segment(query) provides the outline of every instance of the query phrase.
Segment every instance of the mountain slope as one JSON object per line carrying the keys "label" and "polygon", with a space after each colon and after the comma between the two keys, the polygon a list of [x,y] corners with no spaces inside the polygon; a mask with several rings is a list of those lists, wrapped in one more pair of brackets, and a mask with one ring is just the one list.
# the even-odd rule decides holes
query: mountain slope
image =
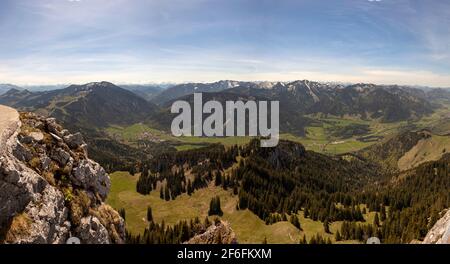
{"label": "mountain slope", "polygon": [[[415,168],[399,173],[391,179],[380,189],[376,190],[373,194],[376,198],[371,200],[376,203],[384,203],[384,205],[389,206],[389,213],[386,220],[383,223],[383,231],[384,241],[388,243],[408,243],[415,239],[425,239],[425,243],[431,242],[430,238],[426,238],[427,233],[441,216],[440,213],[445,209],[450,207],[450,195],[448,191],[450,187],[450,155],[444,155],[441,159],[424,163],[419,165]],[[399,228],[399,223],[401,223],[401,228]]]}
{"label": "mountain slope", "polygon": [[370,84],[358,84],[345,86],[336,84],[312,82],[307,80],[302,80],[286,83],[243,82],[223,81],[208,84],[190,83],[175,86],[164,91],[153,99],[155,103],[166,106],[177,99],[182,99],[196,92],[211,93],[225,92],[232,93],[245,97],[259,97],[268,100],[278,100],[286,113],[299,113],[303,115],[316,114],[322,114],[338,116],[350,115],[366,119],[377,119],[383,122],[394,122],[415,119],[431,114],[436,107],[431,101],[432,90],[429,97],[424,91],[415,88],[398,86],[382,86]]}
{"label": "mountain slope", "polygon": [[153,122],[151,117],[159,112],[159,108],[151,103],[129,91],[107,82],[102,82],[83,85],[73,85],[64,89],[33,93],[28,91],[12,90],[0,97],[0,102],[23,111],[31,111],[46,116],[54,117],[68,129],[85,134],[89,145],[89,150],[92,156],[108,169],[112,169],[119,164],[125,164],[141,155],[137,149],[120,143],[108,137],[104,129],[112,125],[125,126],[142,122]]}
{"label": "mountain slope", "polygon": [[15,85],[9,84],[0,84],[0,95],[1,95],[12,89],[19,90],[21,90],[21,88]]}
{"label": "mountain slope", "polygon": [[27,90],[18,89],[16,88],[12,88],[0,96],[0,104],[12,106],[13,107],[20,103],[21,101],[25,100],[30,97],[33,93]]}
{"label": "mountain slope", "polygon": [[98,83],[91,83],[84,85],[73,85],[63,89],[44,92],[38,92],[34,93],[24,90],[25,91],[11,90],[0,97],[0,103],[8,105],[20,109],[32,111],[57,118],[62,122],[73,126],[98,127],[103,127],[113,124],[131,124],[145,120],[157,111],[157,107],[131,92],[107,82],[102,82]]}
{"label": "mountain slope", "polygon": [[409,131],[400,133],[389,138],[377,144],[373,145],[358,152],[359,155],[378,164],[388,171],[404,171],[416,167],[425,162],[438,160],[444,155],[450,152],[450,136],[443,136],[435,135],[427,130],[422,130],[418,131]]}
{"label": "mountain slope", "polygon": [[169,88],[165,90],[153,98],[152,101],[153,102],[160,105],[183,96],[192,94],[195,92],[216,92],[235,87],[243,85],[250,84],[250,83],[234,81],[225,80],[221,81],[212,83],[189,83],[177,85]]}
{"label": "mountain slope", "polygon": [[122,88],[126,89],[147,100],[148,101],[150,101],[156,96],[164,90],[164,88],[159,86],[153,85],[121,85]]}
{"label": "mountain slope", "polygon": [[258,87],[239,87],[229,90],[233,92],[240,94],[264,96],[273,100],[279,100],[281,104],[286,106],[286,108],[295,109],[305,114],[311,114],[320,113],[338,116],[348,115],[359,116],[363,118],[381,119],[384,122],[392,122],[416,118],[433,113],[433,108],[432,104],[422,97],[426,96],[419,91],[411,88],[395,86],[380,86],[368,84],[359,84],[347,86],[320,83],[304,80],[284,84],[279,82],[270,89],[258,89]]}
{"label": "mountain slope", "polygon": [[[262,89],[244,88],[240,87],[233,89],[228,89],[223,91],[203,93],[202,96],[203,104],[207,101],[217,101],[221,103],[224,108],[225,106],[225,101],[241,101],[245,102],[250,101],[270,101],[274,99],[270,97],[269,91],[263,94]],[[282,133],[291,133],[297,135],[304,136],[305,134],[304,128],[313,121],[306,117],[295,107],[290,107],[290,105],[280,102],[279,109],[280,114],[279,117],[280,121],[279,128]],[[175,99],[186,101],[190,104],[193,110],[194,95],[192,94]],[[163,105],[166,109],[166,111],[170,111],[170,107],[175,100],[171,100]],[[242,92],[236,92],[236,89],[244,89],[252,91],[248,93]],[[268,118],[270,118],[271,113],[270,108],[270,102],[269,104]],[[172,120],[172,118],[165,117],[169,120]],[[209,115],[204,114],[204,118]],[[224,116],[224,123],[226,121]],[[170,115],[173,117],[176,115]]]}

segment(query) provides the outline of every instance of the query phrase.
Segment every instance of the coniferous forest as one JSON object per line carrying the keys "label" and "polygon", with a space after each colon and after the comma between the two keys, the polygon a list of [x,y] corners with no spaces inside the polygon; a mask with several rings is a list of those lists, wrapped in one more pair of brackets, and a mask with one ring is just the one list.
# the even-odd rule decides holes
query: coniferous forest
{"label": "coniferous forest", "polygon": [[[423,239],[429,229],[439,218],[439,212],[450,206],[450,194],[448,190],[450,186],[450,159],[448,155],[437,161],[425,163],[412,170],[390,175],[383,174],[377,163],[353,155],[333,157],[305,150],[301,144],[283,140],[276,148],[259,148],[259,140],[252,140],[248,145],[225,148],[221,145],[214,145],[200,149],[178,152],[173,155],[163,155],[149,161],[142,161],[136,170],[141,172],[136,191],[146,195],[153,190],[160,192],[160,198],[166,200],[174,199],[179,195],[185,193],[189,195],[211,184],[230,191],[239,198],[236,208],[240,210],[249,209],[268,224],[273,224],[279,221],[289,221],[300,230],[302,225],[297,216],[300,211],[308,218],[323,223],[325,231],[329,233],[329,225],[336,221],[343,221],[341,228],[334,234],[336,241],[347,240],[365,241],[368,237],[377,236],[385,243],[408,243],[416,239]],[[137,239],[141,242],[162,241],[180,242],[189,237],[189,232],[181,234],[177,230],[192,229],[192,224],[183,222],[172,227],[152,223],[146,233],[153,238]],[[217,196],[210,201],[209,215],[221,216],[220,200]],[[374,223],[365,222],[363,215],[367,211],[376,212]],[[298,241],[302,243],[327,243],[326,239],[315,237],[309,241]],[[152,233],[160,233],[156,239]],[[191,176],[186,177],[188,170]]]}

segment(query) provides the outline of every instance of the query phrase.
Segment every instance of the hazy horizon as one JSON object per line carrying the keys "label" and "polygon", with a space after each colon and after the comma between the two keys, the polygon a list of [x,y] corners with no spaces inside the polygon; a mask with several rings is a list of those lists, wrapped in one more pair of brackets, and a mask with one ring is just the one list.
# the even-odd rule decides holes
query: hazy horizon
{"label": "hazy horizon", "polygon": [[[378,83],[360,82],[349,82],[329,81],[325,81],[305,79],[301,79],[282,81],[273,81],[257,80],[253,81],[245,80],[241,80],[219,79],[220,80],[206,81],[197,81],[175,82],[166,81],[164,82],[144,82],[140,83],[136,82],[113,82],[106,80],[92,81],[88,82],[72,83],[60,83],[26,84],[4,83],[0,83],[0,85],[9,85],[16,86],[19,88],[38,88],[55,87],[48,90],[61,89],[65,88],[71,85],[85,85],[91,83],[95,83],[108,82],[118,86],[157,86],[164,89],[172,87],[177,85],[193,83],[201,83],[205,84],[216,83],[222,81],[251,82],[258,83],[262,83],[266,82],[275,83],[279,82],[284,84],[299,81],[303,81],[305,80],[311,82],[325,83],[340,84],[345,86],[349,85],[366,84],[370,84],[382,86],[396,86],[394,85],[416,88],[446,89],[450,89],[450,87],[438,86],[406,84],[403,85],[394,83],[382,84]],[[42,89],[42,91],[46,91],[46,89]]]}

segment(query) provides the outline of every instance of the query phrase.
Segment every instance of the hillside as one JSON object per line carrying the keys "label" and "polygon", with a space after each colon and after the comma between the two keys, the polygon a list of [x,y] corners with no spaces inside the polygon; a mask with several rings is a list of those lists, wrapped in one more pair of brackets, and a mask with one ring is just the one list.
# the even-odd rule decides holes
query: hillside
{"label": "hillside", "polygon": [[337,116],[351,115],[366,119],[378,119],[384,122],[395,122],[403,120],[417,119],[432,113],[436,106],[433,102],[441,93],[447,95],[447,91],[432,90],[428,93],[415,88],[399,86],[382,86],[370,84],[356,84],[347,86],[335,84],[313,82],[306,80],[283,83],[269,83],[222,81],[214,83],[190,83],[178,85],[167,89],[155,97],[152,101],[160,105],[166,105],[177,99],[181,99],[196,92],[216,93],[221,92],[231,92],[246,97],[258,97],[270,100],[278,100],[288,113],[300,113],[304,115],[319,113]]}
{"label": "hillside", "polygon": [[21,88],[15,85],[9,84],[0,84],[0,95],[4,94],[5,93],[10,90],[14,89],[17,90],[21,90]]}
{"label": "hillside", "polygon": [[73,85],[63,89],[41,92],[30,92],[26,90],[11,90],[0,97],[0,103],[25,111],[31,111],[46,116],[55,118],[68,129],[85,134],[89,145],[89,150],[94,158],[104,165],[112,168],[116,164],[126,164],[128,160],[133,160],[143,153],[132,147],[120,143],[108,137],[104,130],[108,127],[114,125],[131,125],[137,123],[146,122],[153,123],[151,118],[159,112],[158,107],[129,91],[107,82],[101,82],[82,85]]}
{"label": "hillside", "polygon": [[164,90],[164,88],[160,86],[154,85],[133,85],[129,84],[131,85],[121,85],[121,88],[123,88],[132,92],[148,101],[150,101]]}
{"label": "hillside", "polygon": [[450,136],[445,136],[431,135],[431,137],[421,139],[417,144],[401,157],[398,161],[398,166],[400,170],[407,170],[415,167],[423,163],[430,161],[435,161],[440,159],[444,155],[450,152]]}
{"label": "hillside", "polygon": [[132,124],[147,119],[157,111],[157,107],[131,92],[107,82],[101,82],[82,85],[73,85],[64,89],[33,93],[26,91],[12,90],[0,97],[0,102],[16,108],[32,111],[57,118],[61,122],[76,127],[104,127],[110,124]]}
{"label": "hillside", "polygon": [[238,87],[230,90],[233,92],[240,94],[264,96],[273,100],[278,100],[289,109],[294,109],[305,114],[310,114],[319,113],[337,116],[351,115],[352,116],[358,116],[363,119],[379,119],[384,122],[393,122],[417,118],[433,113],[433,105],[425,99],[423,94],[418,91],[408,87],[388,86],[380,86],[368,84],[358,84],[346,86],[326,84],[304,80],[285,84],[280,83],[274,86],[270,89],[256,89],[252,87]]}
{"label": "hillside", "polygon": [[428,130],[421,130],[419,131],[408,131],[393,135],[378,144],[373,145],[358,152],[358,155],[377,163],[387,171],[407,170],[416,167],[425,162],[438,160],[447,153],[450,146],[450,137],[437,135],[434,134]]}
{"label": "hillside", "polygon": [[[384,225],[386,241],[393,243],[409,243],[414,239],[418,239],[427,241],[426,236],[428,232],[434,225],[442,215],[440,213],[444,210],[450,207],[450,195],[448,191],[450,187],[450,155],[446,154],[440,159],[436,161],[431,161],[423,163],[412,169],[399,173],[383,185],[383,187],[374,192],[372,199],[379,202],[384,200],[383,204],[389,207],[390,212]],[[402,223],[402,228],[398,228],[397,223]]]}
{"label": "hillside", "polygon": [[[305,126],[312,122],[309,118],[303,116],[303,114],[295,107],[280,102],[279,117],[279,127],[282,133],[290,133],[302,136],[306,134],[304,130]],[[256,92],[251,94],[236,93],[233,88],[230,90],[226,90],[219,92],[209,92],[202,95],[203,102],[214,100],[220,102],[224,107],[226,101],[236,101],[240,100],[245,102],[250,101],[269,101],[274,99],[264,95],[260,95]],[[193,110],[193,93],[168,102],[163,105],[169,112],[170,107],[175,100],[181,100],[189,102]],[[269,107],[268,116],[270,118],[271,112]],[[205,113],[204,118],[208,117]]]}

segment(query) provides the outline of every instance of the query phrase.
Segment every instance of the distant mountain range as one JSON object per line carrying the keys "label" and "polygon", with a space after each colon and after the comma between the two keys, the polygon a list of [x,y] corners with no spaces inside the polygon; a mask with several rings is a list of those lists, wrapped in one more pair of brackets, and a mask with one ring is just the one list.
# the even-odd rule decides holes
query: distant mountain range
{"label": "distant mountain range", "polygon": [[[435,95],[436,91],[432,90],[427,92],[415,88],[396,86],[380,86],[369,84],[358,84],[346,86],[335,84],[325,84],[305,80],[288,83],[252,83],[223,81],[218,83],[200,85],[196,84],[187,84],[170,88],[154,98],[152,101],[166,107],[177,98],[197,92],[206,92],[211,93],[211,97],[219,101],[225,101],[221,98],[247,99],[254,98],[261,100],[280,100],[281,112],[288,114],[290,119],[297,115],[304,115],[321,113],[338,116],[349,115],[358,116],[365,119],[379,119],[384,122],[393,122],[417,118],[432,113],[434,108],[433,100],[442,96]],[[440,90],[439,92],[450,96],[450,91]],[[169,97],[174,98],[167,101]],[[223,87],[232,87],[227,89]],[[177,97],[170,95],[178,95]]]}
{"label": "distant mountain range", "polygon": [[82,85],[72,85],[63,89],[41,92],[31,92],[27,90],[21,90],[13,89],[7,92],[0,97],[0,103],[24,110],[36,112],[44,115],[56,117],[62,122],[66,124],[84,127],[105,127],[112,124],[123,125],[141,122],[147,119],[150,115],[156,111],[157,107],[151,103],[131,92],[107,82],[101,82]]}
{"label": "distant mountain range", "polygon": [[164,86],[152,85],[120,85],[120,87],[121,87],[128,90],[145,99],[148,101],[152,100],[153,98],[165,90]]}
{"label": "distant mountain range", "polygon": [[442,89],[435,89],[426,91],[415,88],[400,86],[381,86],[370,84],[356,84],[350,85],[317,83],[305,80],[287,83],[275,82],[243,82],[226,80],[213,83],[191,83],[178,85],[165,89],[157,86],[145,85],[128,85],[120,87],[108,82],[91,83],[84,85],[72,85],[67,88],[49,91],[33,92],[12,86],[9,91],[0,96],[0,103],[20,109],[55,117],[67,125],[82,127],[106,127],[110,125],[128,125],[140,122],[152,122],[158,126],[168,129],[170,125],[170,103],[178,99],[191,100],[194,92],[203,92],[205,100],[217,100],[223,102],[229,100],[280,100],[280,128],[284,131],[302,135],[304,126],[311,122],[308,116],[312,114],[319,114],[339,116],[350,115],[366,119],[378,119],[384,122],[394,122],[419,118],[432,113],[438,101],[450,97],[450,91]]}
{"label": "distant mountain range", "polygon": [[18,89],[18,90],[22,88],[19,87],[14,85],[8,84],[0,84],[0,95],[1,95],[12,89]]}
{"label": "distant mountain range", "polygon": [[155,97],[152,101],[158,104],[162,104],[177,98],[197,92],[216,92],[243,85],[248,85],[252,83],[225,80],[221,81],[212,83],[192,83],[180,84],[169,88],[163,91]]}

